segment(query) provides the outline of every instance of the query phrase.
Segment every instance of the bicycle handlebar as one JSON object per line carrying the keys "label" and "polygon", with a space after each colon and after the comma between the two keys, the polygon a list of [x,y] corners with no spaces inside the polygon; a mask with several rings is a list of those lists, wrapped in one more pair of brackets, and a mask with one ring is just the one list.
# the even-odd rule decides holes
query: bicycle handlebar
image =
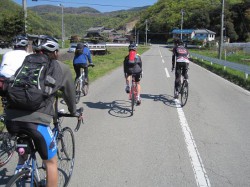
{"label": "bicycle handlebar", "polygon": [[74,114],[65,113],[61,111],[58,111],[58,115],[59,119],[61,117],[77,117],[78,119],[78,121],[75,129],[74,130],[76,133],[79,129],[82,122],[83,124],[83,119],[82,117],[84,108],[83,110],[83,107],[81,107],[78,109],[77,110],[76,114],[72,115]]}

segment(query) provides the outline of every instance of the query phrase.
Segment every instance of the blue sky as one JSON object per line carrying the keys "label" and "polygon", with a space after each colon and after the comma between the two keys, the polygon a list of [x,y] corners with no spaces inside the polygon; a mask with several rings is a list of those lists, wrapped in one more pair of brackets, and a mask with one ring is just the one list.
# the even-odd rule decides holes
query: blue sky
{"label": "blue sky", "polygon": [[[55,5],[62,4],[66,7],[75,7],[86,6],[94,8],[101,12],[107,12],[119,10],[128,9],[135,7],[140,7],[150,5],[152,5],[158,1],[156,0],[40,0],[34,1],[30,0],[26,0],[27,2],[27,7],[39,5],[46,5],[44,4]],[[15,2],[21,5],[22,5],[22,0],[12,0]]]}

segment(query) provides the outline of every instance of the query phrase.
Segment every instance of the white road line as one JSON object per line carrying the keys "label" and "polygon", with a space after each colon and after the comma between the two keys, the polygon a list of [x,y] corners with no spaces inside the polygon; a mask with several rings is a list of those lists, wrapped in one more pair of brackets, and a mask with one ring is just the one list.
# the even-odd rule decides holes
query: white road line
{"label": "white road line", "polygon": [[211,187],[210,182],[205,170],[204,166],[196,145],[191,131],[189,127],[183,111],[180,105],[179,99],[178,101],[176,98],[175,103],[176,105],[179,118],[181,127],[184,135],[184,137],[188,151],[191,163],[195,177],[196,181],[198,187]]}
{"label": "white road line", "polygon": [[165,63],[164,59],[162,59],[162,63]]}
{"label": "white road line", "polygon": [[166,67],[165,70],[167,78],[171,77],[170,76]]}

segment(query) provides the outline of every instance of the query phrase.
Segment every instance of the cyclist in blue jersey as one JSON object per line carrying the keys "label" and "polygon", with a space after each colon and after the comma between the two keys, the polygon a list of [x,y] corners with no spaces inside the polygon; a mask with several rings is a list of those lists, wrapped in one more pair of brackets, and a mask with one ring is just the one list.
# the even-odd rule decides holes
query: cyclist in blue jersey
{"label": "cyclist in blue jersey", "polygon": [[92,63],[92,58],[90,50],[88,47],[88,43],[78,43],[76,48],[75,55],[73,60],[73,64],[76,75],[75,81],[79,76],[80,78],[81,72],[81,68],[84,68],[86,78],[85,82],[88,83],[88,63],[93,66],[94,66],[93,61]]}

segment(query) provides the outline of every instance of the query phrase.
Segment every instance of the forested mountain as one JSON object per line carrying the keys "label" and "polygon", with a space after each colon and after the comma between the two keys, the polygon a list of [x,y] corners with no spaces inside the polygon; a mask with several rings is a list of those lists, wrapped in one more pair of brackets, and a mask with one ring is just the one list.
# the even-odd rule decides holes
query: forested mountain
{"label": "forested mountain", "polygon": [[[145,20],[149,21],[148,22],[148,31],[149,38],[151,37],[155,39],[157,38],[160,40],[169,38],[169,32],[176,28],[181,28],[181,10],[185,11],[184,12],[183,19],[183,29],[192,29],[205,28],[213,31],[217,33],[217,38],[220,34],[221,16],[221,0],[159,0],[156,4],[150,7],[140,15],[140,20],[135,28],[145,31]],[[225,17],[224,21],[225,29],[224,35],[228,36],[232,42],[239,41],[250,41],[250,0],[225,0]]]}
{"label": "forested mountain", "polygon": [[[141,7],[128,10],[124,10],[105,13],[101,13],[93,8],[85,7],[74,8],[72,7],[64,7],[64,18],[65,32],[66,36],[77,35],[83,36],[88,28],[95,26],[104,26],[108,28],[113,28],[119,30],[125,30],[125,24],[133,22],[137,22],[136,27],[136,31],[140,38],[140,41],[144,41],[145,37],[146,19],[148,28],[148,39],[165,42],[171,37],[171,31],[176,28],[181,28],[181,10],[183,10],[183,29],[192,29],[205,28],[216,32],[217,38],[220,34],[221,16],[221,0],[158,0],[153,6],[147,7]],[[239,41],[250,41],[250,0],[225,0],[225,20],[224,24],[225,28],[224,35],[228,36],[232,42]],[[61,30],[62,8],[58,6],[44,5],[42,6],[28,7],[27,32],[31,34],[48,34],[60,38],[61,36]],[[22,7],[11,0],[0,0],[0,38],[9,38],[19,33],[23,32],[24,24]]]}
{"label": "forested mountain", "polygon": [[[82,36],[86,34],[86,30],[94,26],[104,26],[110,28],[123,29],[127,22],[133,21],[138,18],[141,11],[148,7],[142,7],[134,8],[124,12],[124,10],[105,13],[101,13],[93,8],[85,7],[80,7],[76,8],[70,7],[64,7],[64,22],[65,32],[66,36],[71,36],[76,34]],[[58,6],[45,5],[41,6],[28,7],[27,28],[27,32],[31,34],[47,34],[52,35],[59,38],[61,37],[61,25],[62,13],[61,15],[62,8]],[[23,14],[22,7],[11,0],[0,0],[0,37],[8,39],[15,35],[15,34],[23,32],[24,28]]]}

